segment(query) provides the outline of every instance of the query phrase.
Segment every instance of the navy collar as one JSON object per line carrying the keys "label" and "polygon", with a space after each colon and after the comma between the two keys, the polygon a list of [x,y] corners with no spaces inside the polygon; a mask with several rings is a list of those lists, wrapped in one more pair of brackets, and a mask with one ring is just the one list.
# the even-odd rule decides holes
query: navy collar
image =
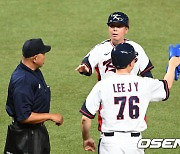
{"label": "navy collar", "polygon": [[22,62],[21,60],[19,66],[27,71],[32,72],[32,73],[35,72],[39,71],[39,68],[35,70],[33,70],[28,67],[24,64]]}

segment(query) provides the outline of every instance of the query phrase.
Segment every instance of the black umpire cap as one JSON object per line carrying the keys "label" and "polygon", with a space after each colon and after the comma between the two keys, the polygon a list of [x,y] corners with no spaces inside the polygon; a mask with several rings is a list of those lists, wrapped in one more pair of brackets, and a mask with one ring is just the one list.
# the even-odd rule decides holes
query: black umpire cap
{"label": "black umpire cap", "polygon": [[44,45],[44,44],[41,38],[36,38],[38,39],[33,39],[27,40],[24,44],[22,48],[22,53],[25,58],[27,58],[37,55],[37,54],[49,52],[51,50],[51,46],[47,45]]}
{"label": "black umpire cap", "polygon": [[125,13],[121,12],[116,12],[112,13],[109,15],[107,25],[109,26],[110,23],[119,23],[123,25],[124,26],[129,28],[129,19],[127,15]]}
{"label": "black umpire cap", "polygon": [[123,43],[119,44],[115,47],[113,49],[111,53],[112,63],[116,68],[117,69],[123,69],[127,67],[127,65],[131,63],[133,59],[135,59],[138,54],[134,49],[133,46],[127,43]]}

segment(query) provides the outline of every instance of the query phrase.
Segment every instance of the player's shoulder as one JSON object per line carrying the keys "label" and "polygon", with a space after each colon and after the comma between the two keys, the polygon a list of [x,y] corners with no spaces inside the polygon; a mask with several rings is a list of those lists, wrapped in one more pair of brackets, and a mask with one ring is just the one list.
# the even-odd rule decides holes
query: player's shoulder
{"label": "player's shoulder", "polygon": [[110,39],[107,39],[103,41],[96,45],[101,45],[110,44]]}
{"label": "player's shoulder", "polygon": [[106,78],[99,81],[99,85],[106,85],[110,84],[114,81],[116,80],[117,76],[114,72],[111,76],[109,76]]}
{"label": "player's shoulder", "polygon": [[163,81],[155,78],[145,77],[140,77],[144,80],[146,81],[144,82],[161,82]]}
{"label": "player's shoulder", "polygon": [[163,82],[162,81],[162,80],[157,79],[148,77],[144,77],[138,76],[140,81],[141,81],[142,85],[144,86],[144,85],[152,87],[151,86],[157,85]]}
{"label": "player's shoulder", "polygon": [[105,40],[96,45],[95,47],[100,48],[101,47],[105,47],[111,45],[110,40],[111,39],[106,39],[108,40]]}
{"label": "player's shoulder", "polygon": [[112,45],[111,44],[110,40],[108,39],[106,40],[105,40],[94,46],[90,51],[90,52],[94,52],[95,50],[95,52],[99,51],[103,51],[108,49],[111,48]]}
{"label": "player's shoulder", "polygon": [[126,39],[125,42],[131,44],[134,48],[136,50],[143,50],[142,46],[138,43],[128,39]]}

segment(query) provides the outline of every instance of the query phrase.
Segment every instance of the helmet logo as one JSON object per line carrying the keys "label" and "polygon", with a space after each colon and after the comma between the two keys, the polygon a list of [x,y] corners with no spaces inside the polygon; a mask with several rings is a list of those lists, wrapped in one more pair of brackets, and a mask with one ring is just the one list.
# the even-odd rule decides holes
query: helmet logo
{"label": "helmet logo", "polygon": [[123,21],[123,17],[122,19],[121,16],[122,15],[116,14],[111,15],[113,16],[113,20],[117,19],[119,21]]}
{"label": "helmet logo", "polygon": [[129,54],[128,53],[127,51],[121,51],[121,53],[125,54]]}

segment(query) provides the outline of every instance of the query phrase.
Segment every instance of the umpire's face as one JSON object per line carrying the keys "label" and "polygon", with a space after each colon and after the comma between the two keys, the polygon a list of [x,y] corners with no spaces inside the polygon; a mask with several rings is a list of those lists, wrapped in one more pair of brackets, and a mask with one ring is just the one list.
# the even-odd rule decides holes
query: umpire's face
{"label": "umpire's face", "polygon": [[110,23],[108,27],[109,33],[110,38],[113,44],[116,45],[120,43],[124,43],[125,36],[128,32],[128,27],[126,27],[123,25],[119,23]]}
{"label": "umpire's face", "polygon": [[34,56],[34,60],[33,61],[37,68],[39,68],[43,66],[45,59],[45,53],[42,53],[38,54]]}

